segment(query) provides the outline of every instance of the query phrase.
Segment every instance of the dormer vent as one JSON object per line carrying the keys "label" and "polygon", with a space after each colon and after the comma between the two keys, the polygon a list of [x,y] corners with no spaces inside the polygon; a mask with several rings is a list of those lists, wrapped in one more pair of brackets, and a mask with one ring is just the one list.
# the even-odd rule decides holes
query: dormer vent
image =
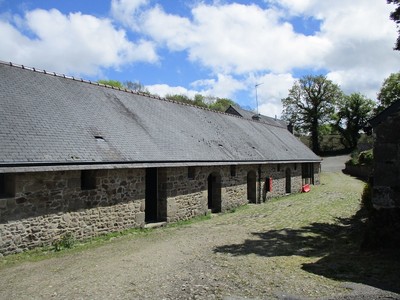
{"label": "dormer vent", "polygon": [[105,141],[105,139],[101,136],[97,135],[99,136],[94,136],[97,141]]}

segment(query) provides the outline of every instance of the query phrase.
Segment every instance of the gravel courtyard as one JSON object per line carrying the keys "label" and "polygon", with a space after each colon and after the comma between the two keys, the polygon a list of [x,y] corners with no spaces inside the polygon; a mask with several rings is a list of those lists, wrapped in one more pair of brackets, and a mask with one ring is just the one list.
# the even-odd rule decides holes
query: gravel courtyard
{"label": "gravel courtyard", "polygon": [[27,261],[10,264],[7,257],[0,258],[0,299],[230,299],[234,300],[245,299],[400,299],[400,287],[399,262],[369,253],[361,253],[358,248],[360,221],[353,217],[359,209],[359,200],[364,183],[340,173],[323,173],[322,184],[306,194],[300,194],[272,200],[262,205],[249,205],[232,213],[214,216],[210,219],[185,225],[156,229],[149,232],[128,234],[97,246],[78,246],[74,249],[65,251],[54,257],[34,262]]}

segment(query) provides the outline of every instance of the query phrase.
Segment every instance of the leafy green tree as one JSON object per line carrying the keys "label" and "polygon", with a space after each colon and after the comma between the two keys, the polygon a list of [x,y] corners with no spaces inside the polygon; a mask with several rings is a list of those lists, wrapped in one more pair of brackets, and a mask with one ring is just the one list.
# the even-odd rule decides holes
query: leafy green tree
{"label": "leafy green tree", "polygon": [[197,106],[204,107],[208,107],[208,106],[205,102],[205,98],[204,96],[200,94],[196,94],[193,101],[193,104]]}
{"label": "leafy green tree", "polygon": [[225,112],[230,105],[237,105],[235,102],[229,99],[225,98],[216,98],[216,101],[212,103],[209,105],[209,109],[216,110],[216,111]]}
{"label": "leafy green tree", "polygon": [[400,99],[400,72],[398,73],[392,73],[389,77],[385,79],[379,93],[378,92],[378,97],[379,105],[376,112],[380,112],[384,109]]}
{"label": "leafy green tree", "polygon": [[174,101],[179,102],[190,104],[193,104],[193,102],[188,96],[181,94],[167,94],[165,97],[166,99]]}
{"label": "leafy green tree", "polygon": [[331,117],[335,110],[336,102],[344,96],[339,86],[335,84],[322,75],[315,76],[309,75],[303,77],[295,82],[293,86],[289,91],[288,98],[282,99],[283,111],[282,115],[283,119],[293,124],[295,129],[311,135],[311,145],[312,149],[316,154],[320,153],[320,126],[331,122]]}
{"label": "leafy green tree", "polygon": [[360,130],[364,127],[366,122],[373,116],[375,106],[375,102],[358,93],[353,93],[340,99],[337,103],[338,112],[334,115],[335,123],[334,127],[340,134],[342,138],[342,144],[348,149],[352,149],[356,148],[360,135]]}
{"label": "leafy green tree", "polygon": [[116,80],[99,80],[98,83],[106,85],[115,87],[123,89],[124,87],[122,83]]}
{"label": "leafy green tree", "polygon": [[[397,5],[396,9],[390,14],[390,18],[396,23],[398,28],[399,28],[400,20],[400,0],[387,0],[388,5],[389,4],[393,4]],[[399,35],[395,44],[395,46],[394,50],[399,50],[400,52],[400,28],[399,30]]]}

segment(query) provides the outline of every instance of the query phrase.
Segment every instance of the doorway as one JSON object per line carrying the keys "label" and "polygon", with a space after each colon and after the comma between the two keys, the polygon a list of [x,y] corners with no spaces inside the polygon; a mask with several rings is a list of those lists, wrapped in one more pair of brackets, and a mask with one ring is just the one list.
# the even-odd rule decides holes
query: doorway
{"label": "doorway", "polygon": [[285,172],[286,178],[285,189],[287,194],[291,193],[291,172],[290,168],[287,168]]}
{"label": "doorway", "polygon": [[254,171],[249,171],[247,175],[247,198],[250,204],[251,203],[256,203],[256,172]]}
{"label": "doorway", "polygon": [[145,189],[145,222],[154,222],[158,221],[158,168],[146,168]]}
{"label": "doorway", "polygon": [[217,173],[213,173],[208,176],[208,208],[212,211],[210,212],[216,213],[221,212],[221,176]]}

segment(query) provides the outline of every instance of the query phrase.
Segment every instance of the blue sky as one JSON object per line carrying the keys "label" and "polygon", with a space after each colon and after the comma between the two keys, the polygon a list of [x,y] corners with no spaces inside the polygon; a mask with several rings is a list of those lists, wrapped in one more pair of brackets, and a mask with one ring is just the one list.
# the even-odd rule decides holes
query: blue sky
{"label": "blue sky", "polygon": [[323,74],[336,83],[347,93],[360,92],[374,100],[384,79],[394,72],[399,72],[400,52],[392,50],[397,36],[395,23],[388,18],[393,8],[383,0],[318,0],[210,1],[100,0],[92,1],[64,0],[41,0],[17,1],[0,0],[0,32],[2,36],[0,47],[0,60],[80,77],[91,80],[110,79],[122,81],[138,81],[145,85],[150,92],[163,96],[167,94],[185,94],[192,97],[197,93],[210,96],[230,98],[244,107],[255,108],[255,83],[262,83],[257,90],[260,113],[273,116],[282,114],[281,99],[287,96],[288,90],[299,77],[309,74]]}

